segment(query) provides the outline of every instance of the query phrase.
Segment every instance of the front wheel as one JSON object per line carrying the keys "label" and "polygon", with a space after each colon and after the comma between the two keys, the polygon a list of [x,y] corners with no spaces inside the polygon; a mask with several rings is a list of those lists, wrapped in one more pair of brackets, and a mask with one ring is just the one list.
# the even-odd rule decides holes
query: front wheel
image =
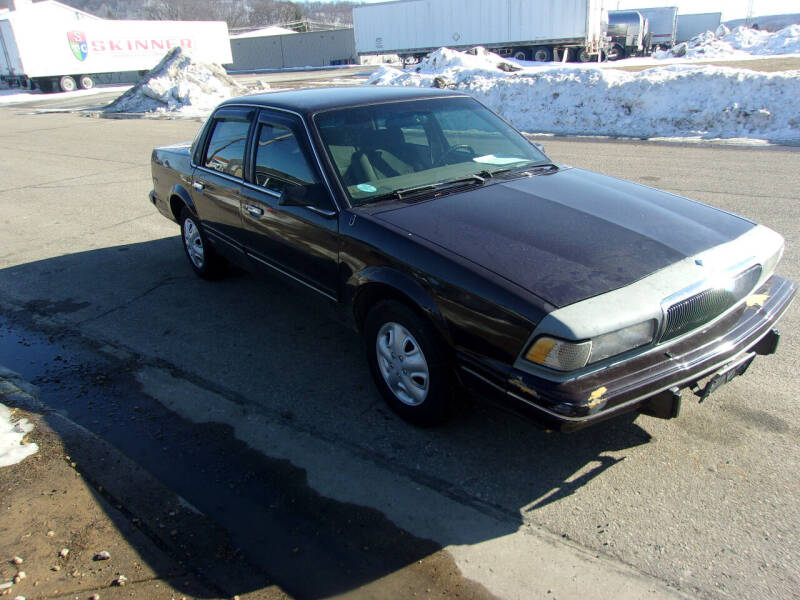
{"label": "front wheel", "polygon": [[181,211],[181,235],[185,252],[191,266],[195,273],[203,279],[216,279],[224,272],[225,262],[208,243],[205,235],[201,228],[199,219],[186,208]]}
{"label": "front wheel", "polygon": [[407,306],[396,301],[388,300],[377,304],[367,315],[363,332],[366,352],[372,376],[385,401],[396,414],[415,425],[428,426],[439,424],[446,419],[450,393],[447,367],[434,332],[429,324]]}
{"label": "front wheel", "polygon": [[81,89],[91,89],[95,87],[95,81],[91,76],[87,75],[82,75],[79,79],[79,84]]}

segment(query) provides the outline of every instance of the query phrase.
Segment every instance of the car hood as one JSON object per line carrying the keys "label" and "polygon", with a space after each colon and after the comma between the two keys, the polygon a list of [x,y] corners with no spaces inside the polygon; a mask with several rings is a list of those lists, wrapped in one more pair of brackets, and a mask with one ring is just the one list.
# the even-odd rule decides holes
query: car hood
{"label": "car hood", "polygon": [[567,168],[549,175],[541,175],[488,184],[480,188],[390,209],[374,215],[378,219],[438,245],[511,281],[556,306],[560,307],[625,286],[671,264],[738,237],[754,226],[752,222],[697,202],[641,185],[578,169]]}

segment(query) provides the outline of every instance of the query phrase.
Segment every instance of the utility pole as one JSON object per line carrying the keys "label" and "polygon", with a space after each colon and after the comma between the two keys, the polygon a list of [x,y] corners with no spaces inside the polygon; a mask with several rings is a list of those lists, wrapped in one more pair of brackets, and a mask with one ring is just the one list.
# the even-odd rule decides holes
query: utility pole
{"label": "utility pole", "polygon": [[754,0],[748,0],[748,6],[746,18],[745,26],[749,28],[752,23],[754,7]]}

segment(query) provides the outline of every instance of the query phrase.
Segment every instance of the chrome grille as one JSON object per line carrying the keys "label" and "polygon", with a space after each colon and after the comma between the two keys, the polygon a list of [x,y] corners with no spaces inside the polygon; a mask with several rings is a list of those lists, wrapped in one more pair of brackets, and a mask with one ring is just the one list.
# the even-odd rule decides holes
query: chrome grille
{"label": "chrome grille", "polygon": [[672,339],[690,331],[712,320],[723,313],[752,292],[761,274],[761,265],[754,265],[736,276],[728,286],[710,288],[670,305],[666,310],[666,325],[660,341]]}

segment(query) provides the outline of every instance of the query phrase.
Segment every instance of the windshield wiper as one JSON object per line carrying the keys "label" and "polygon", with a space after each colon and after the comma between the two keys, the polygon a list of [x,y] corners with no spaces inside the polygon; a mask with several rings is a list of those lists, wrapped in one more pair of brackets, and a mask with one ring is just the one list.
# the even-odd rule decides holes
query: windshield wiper
{"label": "windshield wiper", "polygon": [[[508,167],[489,172],[485,172],[491,177],[496,177],[494,176],[510,173],[516,173],[523,174],[531,171],[543,169],[559,169],[554,163],[534,163],[529,165]],[[480,174],[484,176],[484,173]]]}
{"label": "windshield wiper", "polygon": [[387,193],[368,198],[369,203],[389,199],[405,200],[425,192],[435,191],[458,186],[467,183],[472,183],[481,185],[492,175],[487,172],[482,172],[465,177],[437,183],[405,188],[401,188]]}
{"label": "windshield wiper", "polygon": [[372,202],[390,199],[395,199],[402,200],[414,195],[424,192],[437,189],[439,186],[436,184],[429,184],[427,185],[417,186],[397,189],[391,192],[370,197],[364,199]]}

